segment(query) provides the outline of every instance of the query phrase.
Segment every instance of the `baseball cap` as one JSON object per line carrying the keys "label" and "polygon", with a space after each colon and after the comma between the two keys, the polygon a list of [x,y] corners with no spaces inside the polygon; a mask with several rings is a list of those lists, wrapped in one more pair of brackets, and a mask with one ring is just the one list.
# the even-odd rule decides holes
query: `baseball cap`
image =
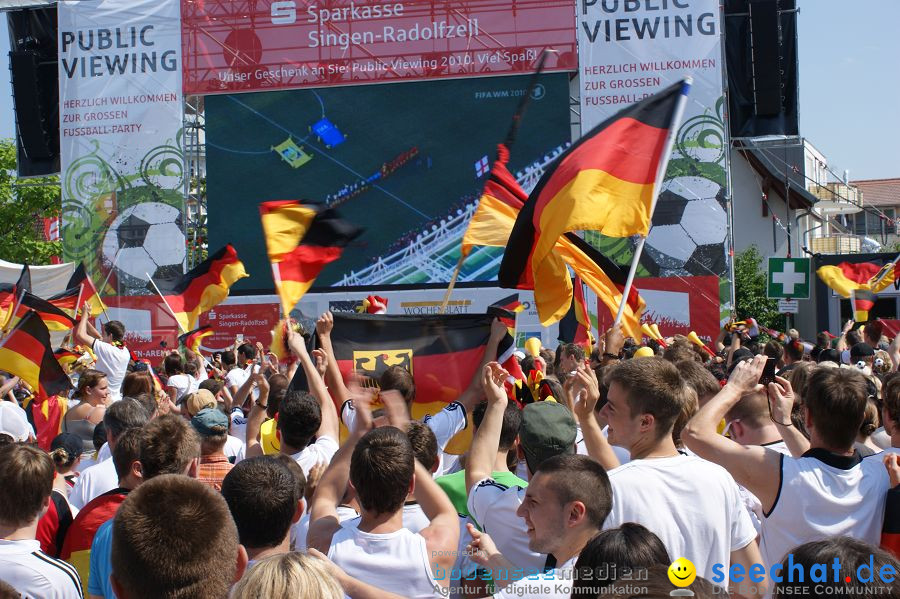
{"label": "baseball cap", "polygon": [[6,401],[0,401],[0,434],[4,434],[12,437],[15,442],[26,442],[33,431],[27,420],[25,412],[12,402]]}
{"label": "baseball cap", "polygon": [[862,343],[855,344],[850,350],[850,355],[851,361],[855,360],[860,358],[871,357],[875,355],[875,351],[871,346],[866,343],[860,342]]}
{"label": "baseball cap", "polygon": [[52,440],[50,447],[51,452],[60,448],[65,449],[72,460],[83,454],[84,445],[80,437],[72,433],[61,433]]}
{"label": "baseball cap", "polygon": [[533,473],[542,462],[548,458],[565,454],[573,454],[576,437],[576,426],[574,418],[570,411],[564,406],[554,401],[542,401],[529,404],[522,410],[522,419],[519,438],[529,468]]}
{"label": "baseball cap", "polygon": [[201,436],[207,436],[218,435],[226,433],[228,428],[228,417],[222,412],[215,408],[205,408],[198,411],[196,415],[192,417],[190,423]]}
{"label": "baseball cap", "polygon": [[195,415],[205,408],[215,408],[217,404],[215,397],[209,390],[201,389],[193,393],[187,395],[185,399],[185,406],[189,415],[193,416]]}

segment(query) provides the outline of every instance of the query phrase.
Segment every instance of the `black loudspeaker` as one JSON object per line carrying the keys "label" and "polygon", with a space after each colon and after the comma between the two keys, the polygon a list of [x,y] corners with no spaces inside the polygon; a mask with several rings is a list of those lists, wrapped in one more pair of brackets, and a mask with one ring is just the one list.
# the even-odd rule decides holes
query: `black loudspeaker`
{"label": "black loudspeaker", "polygon": [[55,5],[50,7],[28,8],[7,12],[6,16],[11,45],[9,63],[17,128],[17,165],[19,177],[40,176],[59,172],[60,165],[59,148],[59,110],[57,50],[57,14]]}
{"label": "black loudspeaker", "polygon": [[46,121],[48,112],[44,96],[40,87],[40,79],[38,75],[38,57],[34,51],[10,51],[10,64],[14,104],[18,131],[24,153],[31,159],[47,159],[53,156],[51,136],[56,128]]}
{"label": "black loudspeaker", "polygon": [[781,111],[782,101],[782,77],[783,69],[780,58],[780,41],[777,5],[776,0],[765,0],[752,3],[751,10],[752,51],[754,69],[756,114],[766,116],[776,115]]}
{"label": "black loudspeaker", "polygon": [[724,21],[726,66],[728,78],[729,110],[729,124],[732,137],[752,137],[770,135],[798,135],[798,88],[797,53],[796,0],[724,0]]}

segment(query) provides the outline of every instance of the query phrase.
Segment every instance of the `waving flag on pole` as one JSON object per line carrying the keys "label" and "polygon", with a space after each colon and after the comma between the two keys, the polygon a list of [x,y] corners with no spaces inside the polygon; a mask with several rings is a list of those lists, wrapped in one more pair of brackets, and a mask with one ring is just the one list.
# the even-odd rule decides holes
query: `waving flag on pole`
{"label": "waving flag on pole", "polygon": [[281,300],[283,313],[287,315],[313,284],[316,278],[327,264],[338,259],[347,245],[362,233],[362,229],[340,218],[335,210],[320,204],[306,203],[296,200],[263,202],[259,206],[268,255],[272,266],[274,283]]}
{"label": "waving flag on pole", "polygon": [[538,302],[539,317],[545,325],[559,320],[568,311],[571,301],[571,283],[563,261],[553,254],[554,247],[564,233],[592,229],[610,237],[647,236],[656,196],[665,173],[671,136],[683,109],[689,84],[684,80],[660,92],[624,109],[599,125],[568,149],[549,166],[519,213],[507,244],[499,274],[500,286],[512,288],[532,288],[544,290],[544,302]]}
{"label": "waving flag on pole", "polygon": [[200,327],[183,334],[178,337],[178,342],[183,346],[188,348],[195,353],[198,353],[203,339],[214,334],[214,332],[210,325],[204,325]]}
{"label": "waving flag on pole", "polygon": [[236,281],[248,276],[233,246],[227,244],[183,276],[175,285],[171,292],[166,294],[165,298],[181,328],[186,331],[195,327],[200,315],[216,306],[227,298],[231,287]]}
{"label": "waving flag on pole", "polygon": [[[106,309],[101,299],[98,291],[92,280],[87,274],[83,263],[80,263],[76,268],[67,285],[67,289],[80,288],[80,296],[79,303],[82,305],[86,302],[91,304],[91,317],[96,317],[103,313]],[[77,308],[81,308],[80,304]]]}
{"label": "waving flag on pole", "polygon": [[28,311],[0,345],[0,362],[4,370],[18,376],[33,388],[37,396],[50,396],[67,393],[72,387],[71,382],[54,355],[51,346],[49,331],[39,315],[33,311]]}

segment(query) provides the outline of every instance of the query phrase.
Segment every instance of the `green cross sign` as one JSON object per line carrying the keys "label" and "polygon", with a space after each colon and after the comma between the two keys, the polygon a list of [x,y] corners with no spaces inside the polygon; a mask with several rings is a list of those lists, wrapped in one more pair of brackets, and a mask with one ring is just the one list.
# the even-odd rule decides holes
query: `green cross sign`
{"label": "green cross sign", "polygon": [[776,258],[768,257],[767,294],[768,298],[810,299],[810,260],[806,258]]}

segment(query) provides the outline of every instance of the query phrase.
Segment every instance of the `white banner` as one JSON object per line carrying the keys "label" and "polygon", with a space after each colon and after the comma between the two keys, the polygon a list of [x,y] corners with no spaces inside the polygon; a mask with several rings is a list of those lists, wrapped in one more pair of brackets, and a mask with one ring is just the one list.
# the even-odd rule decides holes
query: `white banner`
{"label": "white banner", "polygon": [[[722,75],[719,0],[577,0],[577,14],[582,134],[588,131],[623,108],[646,97],[687,76],[693,76],[693,84],[654,217],[639,275],[662,276],[723,276],[728,272],[726,243],[727,221],[724,193],[726,181],[724,106]],[[594,244],[611,255],[622,252],[621,240],[602,240]],[[723,304],[730,295],[722,288]]]}
{"label": "white banner", "polygon": [[182,89],[180,0],[61,0],[58,5],[58,21],[63,251],[66,260],[84,262],[95,283],[111,278],[109,291],[125,294],[145,293],[149,276],[164,279],[182,273],[186,256],[183,226],[185,172],[182,139]]}

